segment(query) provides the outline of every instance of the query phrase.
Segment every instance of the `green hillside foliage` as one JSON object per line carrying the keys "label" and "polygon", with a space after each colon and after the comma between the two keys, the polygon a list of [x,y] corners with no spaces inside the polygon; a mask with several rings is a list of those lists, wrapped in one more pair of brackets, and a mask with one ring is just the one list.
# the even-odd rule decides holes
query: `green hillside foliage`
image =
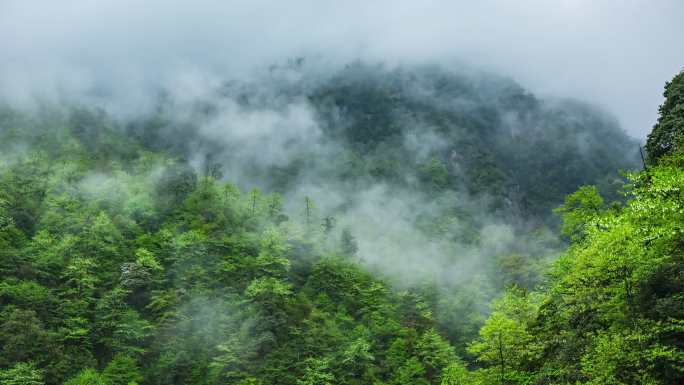
{"label": "green hillside foliage", "polygon": [[[2,384],[240,384],[403,383],[409,379],[438,384],[446,367],[460,362],[448,340],[438,332],[439,317],[434,313],[437,303],[427,301],[418,289],[400,291],[365,271],[358,262],[353,231],[345,229],[337,242],[326,238],[324,224],[286,219],[279,195],[240,191],[235,185],[198,173],[183,163],[145,148],[107,127],[100,116],[97,142],[85,143],[70,125],[73,119],[51,115],[49,120],[32,119],[6,110],[4,118],[20,129],[3,131],[3,155],[0,180],[2,186],[0,268],[0,363]],[[107,143],[107,151],[95,151],[102,141]],[[470,330],[476,330],[476,321],[468,321]]]}
{"label": "green hillside foliage", "polygon": [[[678,384],[684,376],[684,263],[684,157],[677,146],[660,156],[647,147],[651,164],[646,171],[625,173],[626,185],[617,170],[633,168],[637,147],[606,114],[575,102],[538,100],[509,80],[452,73],[440,69],[392,70],[357,63],[325,78],[281,84],[275,74],[268,94],[254,84],[229,84],[211,100],[191,106],[185,116],[173,116],[174,101],[162,100],[153,117],[128,121],[94,109],[46,107],[28,112],[5,108],[0,111],[0,385],[158,385],[487,384]],[[243,112],[305,99],[323,131],[316,143],[336,152],[301,151],[295,141],[286,145],[299,150],[282,162],[240,162],[240,142],[228,151],[197,128],[213,120],[225,98],[239,101]],[[380,184],[397,197],[418,197],[406,203],[408,223],[426,247],[424,265],[430,266],[428,246],[439,245],[457,271],[438,268],[418,279],[386,273],[392,261],[374,259],[364,250],[364,218],[349,218],[358,192]],[[294,202],[298,185],[312,181],[338,189],[348,198],[334,207],[306,196]],[[678,107],[676,85],[681,74],[668,86],[659,126]],[[249,166],[247,179],[229,180],[221,165]],[[505,238],[518,247],[502,249],[490,237]],[[198,148],[205,148],[199,161],[191,155]],[[429,201],[439,210],[421,210]]]}
{"label": "green hillside foliage", "polygon": [[623,207],[596,209],[596,190],[582,189],[568,197],[563,213],[573,226],[573,243],[554,265],[547,286],[542,290],[530,292],[512,289],[494,303],[493,311],[469,349],[485,367],[474,372],[473,383],[537,384],[677,384],[684,374],[684,322],[682,225],[684,210],[684,170],[680,166],[660,165],[642,173],[630,175],[630,201]]}

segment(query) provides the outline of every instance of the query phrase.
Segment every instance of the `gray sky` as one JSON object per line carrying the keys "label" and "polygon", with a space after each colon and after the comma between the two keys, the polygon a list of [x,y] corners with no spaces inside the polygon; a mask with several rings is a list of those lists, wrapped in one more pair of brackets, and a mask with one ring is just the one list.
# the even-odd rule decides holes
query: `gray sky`
{"label": "gray sky", "polygon": [[54,1],[0,0],[0,98],[15,103],[25,103],[37,98],[51,100],[74,97],[104,88],[114,104],[134,107],[145,103],[153,86],[164,85],[189,94],[224,78],[238,76],[297,55],[315,55],[335,64],[360,59],[393,63],[464,62],[512,77],[538,95],[569,96],[599,104],[616,115],[630,134],[643,138],[654,122],[664,83],[684,66],[684,0],[485,0],[459,1],[339,0],[283,1],[75,0]]}

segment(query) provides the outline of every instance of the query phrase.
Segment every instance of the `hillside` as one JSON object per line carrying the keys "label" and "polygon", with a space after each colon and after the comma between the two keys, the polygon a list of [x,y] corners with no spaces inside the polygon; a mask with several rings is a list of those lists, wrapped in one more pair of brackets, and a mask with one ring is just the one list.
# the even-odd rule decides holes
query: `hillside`
{"label": "hillside", "polygon": [[[510,80],[489,74],[432,67],[398,68],[353,63],[337,71],[321,73],[298,60],[248,81],[227,83],[194,96],[162,91],[152,113],[126,117],[90,106],[47,106],[29,111],[5,107],[0,118],[0,384],[456,384],[637,383],[674,384],[681,375],[681,155],[677,141],[665,156],[650,155],[649,170],[631,173],[626,183],[619,170],[638,168],[638,147],[605,112],[576,101],[539,99]],[[679,107],[666,108],[662,122],[674,122]],[[681,126],[662,123],[667,130],[681,132]]]}

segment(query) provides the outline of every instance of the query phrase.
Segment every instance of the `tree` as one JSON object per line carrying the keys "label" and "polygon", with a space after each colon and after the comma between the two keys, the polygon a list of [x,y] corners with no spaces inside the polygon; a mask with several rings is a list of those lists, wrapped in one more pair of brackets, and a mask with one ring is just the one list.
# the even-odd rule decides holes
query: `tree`
{"label": "tree", "polygon": [[363,337],[359,337],[353,340],[352,340],[342,352],[340,359],[340,363],[343,368],[343,374],[341,377],[351,378],[344,383],[351,383],[351,379],[360,380],[368,380],[365,372],[372,366],[375,358],[371,351],[371,345],[367,339]]}
{"label": "tree", "polygon": [[100,263],[110,263],[115,267],[122,257],[122,245],[123,237],[120,232],[118,227],[114,224],[111,218],[104,211],[100,211],[90,223],[86,227],[81,238],[80,246],[82,249],[81,254],[84,256],[97,257],[101,259]]}
{"label": "tree", "polygon": [[[50,359],[48,347],[52,345],[52,336],[49,332],[45,330],[43,322],[37,317],[36,311],[30,310],[24,310],[11,305],[5,307],[0,313],[0,367],[7,367],[12,365],[17,362],[35,360],[46,362]],[[27,368],[22,365],[22,370]]]}
{"label": "tree", "polygon": [[342,230],[341,239],[341,249],[343,254],[351,257],[355,257],[358,250],[358,245],[356,240],[352,234],[350,228],[346,228]]}
{"label": "tree", "polygon": [[684,71],[680,71],[671,81],[666,83],[664,92],[665,102],[659,107],[659,117],[657,122],[647,139],[646,148],[649,164],[655,164],[661,158],[681,150],[684,143]]}
{"label": "tree", "polygon": [[69,296],[75,300],[86,303],[92,301],[93,295],[99,280],[95,273],[96,267],[96,263],[92,258],[76,257],[67,265],[63,275],[69,288],[68,292]]}
{"label": "tree", "polygon": [[144,378],[141,374],[137,361],[134,357],[124,353],[117,353],[102,372],[102,377],[108,385],[127,385],[133,383],[138,383],[142,382]]}
{"label": "tree", "polygon": [[335,378],[333,374],[328,371],[329,364],[327,360],[319,358],[310,357],[304,360],[304,372],[301,378],[297,380],[297,385],[333,385]]}
{"label": "tree", "polygon": [[436,330],[431,328],[424,332],[415,345],[415,353],[425,368],[426,376],[432,383],[437,383],[442,373],[451,363],[455,362],[457,358],[455,354],[454,349],[451,345],[438,334]]}
{"label": "tree", "polygon": [[452,363],[445,367],[441,375],[440,385],[466,385],[471,384],[471,375],[465,367],[461,362],[456,361]]}
{"label": "tree", "polygon": [[245,291],[245,295],[249,298],[269,306],[267,307],[274,309],[280,305],[284,299],[292,293],[291,289],[291,285],[275,278],[268,277],[266,278],[258,278],[252,281]]}
{"label": "tree", "polygon": [[64,385],[109,385],[105,379],[97,370],[90,368],[84,369],[75,376],[64,383]]}
{"label": "tree", "polygon": [[494,310],[479,332],[479,338],[468,346],[468,352],[477,356],[477,360],[489,366],[484,370],[490,380],[502,385],[510,383],[519,384],[526,383],[530,374],[526,373],[527,364],[535,359],[539,353],[539,348],[534,342],[534,336],[528,328],[529,323],[533,320],[536,310],[535,299],[521,290],[513,288],[507,291],[504,296],[494,303]]}
{"label": "tree", "polygon": [[593,217],[604,209],[604,202],[595,186],[582,186],[575,192],[566,197],[563,206],[553,211],[561,215],[563,222],[561,233],[572,240],[579,240],[583,238],[586,233],[586,226],[589,226]]}
{"label": "tree", "polygon": [[451,176],[447,168],[441,160],[435,157],[433,157],[430,161],[422,165],[420,169],[420,179],[426,184],[428,188],[435,192],[443,190],[449,186]]}
{"label": "tree", "polygon": [[260,190],[255,188],[250,191],[249,198],[249,209],[250,215],[252,218],[256,217],[257,213],[257,206],[259,202],[261,199],[261,194]]}
{"label": "tree", "polygon": [[323,223],[322,223],[324,235],[327,237],[332,231],[335,226],[335,218],[332,216],[325,216],[327,217],[323,218]]}
{"label": "tree", "polygon": [[290,247],[284,240],[281,233],[275,227],[269,227],[263,233],[260,240],[260,244],[259,253],[255,262],[258,276],[264,276],[280,278],[284,278],[290,268],[290,262],[285,256]]}
{"label": "tree", "polygon": [[239,348],[233,344],[238,341],[231,341],[227,343],[218,344],[217,349],[220,353],[219,355],[213,358],[213,362],[211,364],[211,377],[217,382],[221,382],[236,383],[246,378],[248,374],[245,370],[244,361],[240,355]]}
{"label": "tree", "polygon": [[411,384],[420,385],[428,385],[431,383],[425,377],[425,369],[417,357],[411,357],[402,364],[394,374],[390,384],[397,385]]}
{"label": "tree", "polygon": [[272,193],[267,199],[267,203],[268,215],[271,221],[277,224],[287,220],[288,218],[283,211],[283,203],[282,196],[277,193]]}
{"label": "tree", "polygon": [[151,285],[164,269],[162,265],[157,260],[154,254],[143,248],[136,249],[136,258],[135,262],[129,262],[121,264],[121,271],[120,282],[122,286],[130,290],[143,289]]}
{"label": "tree", "polygon": [[0,385],[44,385],[42,371],[36,368],[33,363],[19,362],[11,368],[2,370],[0,368]]}
{"label": "tree", "polygon": [[165,168],[163,173],[157,184],[155,194],[157,198],[157,207],[163,213],[176,209],[197,186],[197,174],[189,165],[182,163],[177,163]]}

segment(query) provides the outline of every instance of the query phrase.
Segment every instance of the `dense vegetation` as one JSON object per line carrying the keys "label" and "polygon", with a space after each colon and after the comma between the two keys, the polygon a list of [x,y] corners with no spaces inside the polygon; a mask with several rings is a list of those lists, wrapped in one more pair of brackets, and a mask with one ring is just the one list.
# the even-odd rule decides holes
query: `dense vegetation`
{"label": "dense vegetation", "polygon": [[[509,79],[465,70],[448,70],[438,67],[388,69],[381,65],[353,63],[338,71],[323,75],[300,62],[275,68],[257,80],[228,83],[215,92],[210,92],[188,106],[171,97],[164,98],[153,116],[128,125],[125,131],[147,147],[171,152],[176,156],[187,159],[196,157],[200,148],[204,167],[234,163],[250,168],[249,175],[240,175],[239,183],[283,193],[311,180],[321,184],[330,184],[347,193],[381,182],[395,189],[428,194],[430,199],[446,191],[455,191],[478,198],[489,197],[485,210],[552,221],[550,211],[567,195],[583,184],[595,184],[613,200],[619,187],[618,170],[636,167],[639,161],[637,142],[625,135],[614,118],[592,107],[573,100],[540,100]],[[216,124],[226,124],[226,104],[248,117],[263,112],[288,112],[278,116],[295,126],[297,122],[290,118],[292,105],[297,106],[305,102],[321,128],[320,134],[306,131],[290,136],[283,125],[277,132],[265,132],[260,142],[272,143],[271,134],[286,137],[292,149],[287,157],[271,160],[265,153],[240,151],[245,138],[222,131],[210,132]],[[469,211],[467,205],[454,202],[454,210]]]}
{"label": "dense vegetation", "polygon": [[[635,146],[609,117],[575,102],[541,102],[508,80],[461,75],[433,68],[404,72],[356,64],[323,79],[301,78],[265,89],[256,83],[229,85],[177,114],[178,103],[165,98],[154,116],[127,122],[90,109],[2,110],[0,122],[0,384],[102,385],[153,384],[677,384],[684,374],[684,305],[683,290],[684,157],[678,139],[684,131],[683,75],[668,84],[659,122],[648,140],[649,169],[629,174],[624,187],[616,171],[634,166]],[[459,252],[487,247],[483,231],[494,217],[516,227],[517,248],[478,253],[481,260],[462,277],[451,274],[415,279],[389,274],[391,260],[369,266],[363,248],[362,218],[349,218],[362,190],[382,183],[392,194],[417,196],[419,214],[409,215],[410,228],[426,239],[450,244],[448,260],[461,267]],[[205,132],[231,101],[245,114],[269,108],[280,111],[294,102],[309,104],[323,132],[314,143],[325,152],[313,151],[309,137],[288,142],[288,157],[270,161],[242,160],[244,143],[224,143]],[[298,194],[298,185],[313,181],[344,192],[347,198],[333,205]],[[250,175],[231,182],[227,163],[248,169]],[[564,245],[552,233],[558,232],[570,245],[549,267],[545,261]],[[438,202],[438,211],[420,211],[421,204]],[[559,227],[549,212],[557,206],[563,225]],[[423,143],[433,137],[435,145],[417,148],[410,139]],[[192,155],[202,149],[199,165]]]}

